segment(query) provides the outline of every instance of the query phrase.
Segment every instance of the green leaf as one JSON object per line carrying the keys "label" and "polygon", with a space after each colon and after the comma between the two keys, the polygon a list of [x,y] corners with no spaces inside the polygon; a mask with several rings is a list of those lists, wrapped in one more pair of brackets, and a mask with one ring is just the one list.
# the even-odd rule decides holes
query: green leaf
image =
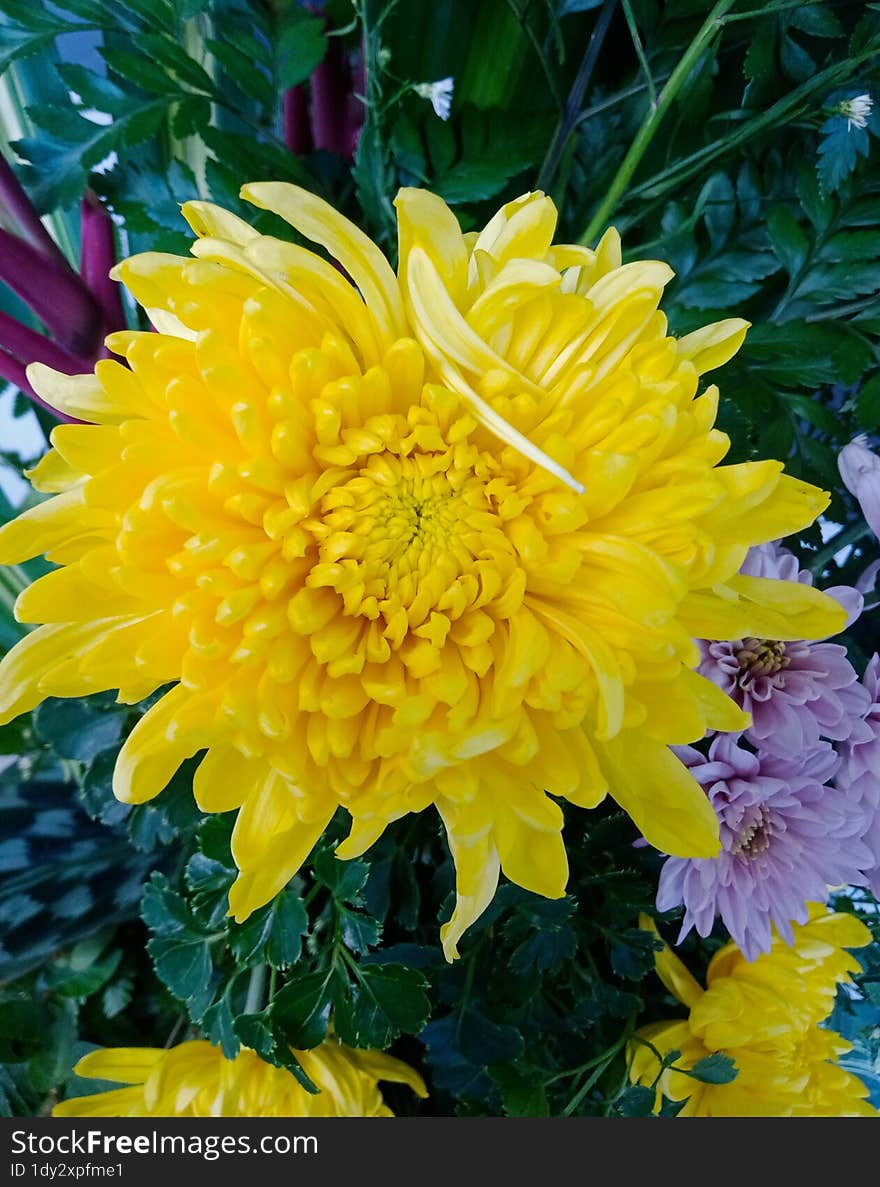
{"label": "green leaf", "polygon": [[501,1065],[489,1069],[491,1077],[500,1090],[503,1108],[506,1115],[511,1117],[550,1116],[550,1111],[545,1087],[539,1070],[515,1065]]}
{"label": "green leaf", "polygon": [[151,939],[146,947],[153,961],[156,972],[160,979],[178,999],[185,1003],[192,1021],[199,1021],[212,1001],[214,994],[211,982],[213,970],[208,943],[204,937],[189,933],[182,937],[159,937]]}
{"label": "green leaf", "polygon": [[351,910],[341,905],[338,909],[338,914],[343,942],[350,949],[358,953],[366,953],[371,947],[375,947],[378,943],[381,932],[381,926],[378,921],[362,912]]}
{"label": "green leaf", "polygon": [[331,849],[319,849],[315,856],[313,866],[315,875],[322,884],[328,888],[336,899],[345,902],[352,902],[356,900],[359,893],[365,885],[369,872],[369,864],[357,859],[345,861],[336,858]]}
{"label": "green leaf", "polygon": [[281,32],[277,45],[278,59],[278,82],[281,88],[288,89],[306,80],[323,59],[327,51],[328,41],[324,31],[324,22],[321,18],[297,14],[296,20],[291,13]]}
{"label": "green leaf", "polygon": [[720,1052],[716,1052],[701,1059],[691,1068],[687,1070],[686,1074],[703,1083],[717,1085],[731,1083],[737,1077],[737,1068],[733,1059],[727,1054]]}
{"label": "green leaf", "polygon": [[278,1024],[289,1046],[300,1049],[308,1049],[318,1045],[326,1038],[333,993],[333,976],[332,971],[305,974],[290,980],[275,996],[271,1005],[272,1017]]}
{"label": "green leaf", "polygon": [[518,1029],[512,1025],[492,1021],[475,1008],[468,1007],[461,1015],[458,1033],[461,1054],[469,1061],[479,1066],[485,1066],[517,1060],[523,1053],[524,1043]]}
{"label": "green leaf", "polygon": [[826,193],[834,192],[851,173],[855,170],[859,155],[867,157],[869,152],[869,138],[866,129],[850,126],[845,116],[838,115],[830,118],[822,125],[817,172],[822,190]]}
{"label": "green leaf", "polygon": [[371,964],[358,966],[357,974],[347,993],[337,991],[334,1000],[334,1026],[342,1042],[358,1047],[387,1048],[402,1032],[416,1034],[421,1030],[430,1015],[430,1004],[426,994],[427,982],[420,972],[401,965],[390,964],[378,965]]}
{"label": "green leaf", "polygon": [[633,1085],[626,1088],[616,1100],[615,1107],[619,1115],[623,1117],[647,1117],[653,1114],[655,1102],[655,1091],[647,1086]]}
{"label": "green leaf", "polygon": [[61,757],[83,762],[91,762],[103,751],[113,746],[119,740],[129,709],[97,698],[84,698],[68,699],[48,698],[34,712],[33,720],[35,731],[40,739],[51,746]]}
{"label": "green leaf", "polygon": [[[116,971],[122,958],[122,951],[117,949],[103,960],[94,960],[95,951],[88,951],[89,945],[87,943],[75,946],[68,958],[48,966],[45,973],[47,984],[62,996],[78,999],[84,999],[95,993],[107,983]],[[82,949],[86,949],[85,956]]]}
{"label": "green leaf", "polygon": [[0,49],[0,74],[6,71],[12,62],[20,58],[24,58],[37,53],[51,43],[56,35],[54,31],[48,32],[30,32],[3,25],[2,28],[4,45]]}
{"label": "green leaf", "polygon": [[877,432],[880,428],[880,373],[867,380],[861,388],[856,398],[855,405],[856,418],[860,427],[869,432]]}
{"label": "green leaf", "polygon": [[235,1017],[232,1010],[231,995],[237,979],[233,976],[227,984],[221,997],[206,1010],[200,1026],[210,1041],[221,1046],[224,1056],[231,1061],[239,1053],[240,1043],[235,1028]]}
{"label": "green leaf", "polygon": [[235,1033],[243,1044],[257,1052],[263,1059],[277,1067],[282,1067],[291,1072],[304,1088],[312,1094],[319,1092],[317,1087],[308,1076],[287,1044],[278,1035],[271,1015],[267,1010],[257,1014],[239,1016],[235,1021]]}
{"label": "green leaf", "polygon": [[141,912],[144,923],[159,936],[182,936],[193,929],[193,920],[188,907],[181,897],[172,887],[166,876],[155,871],[145,889],[142,901]]}
{"label": "green leaf", "polygon": [[215,95],[216,86],[212,78],[200,64],[194,59],[171,37],[165,34],[140,34],[137,40],[138,49],[141,49],[157,63],[181,81],[191,87],[208,95]]}
{"label": "green leaf", "polygon": [[258,67],[250,57],[228,41],[207,40],[206,47],[221,65],[228,78],[246,95],[253,99],[264,108],[271,109],[275,101],[275,92],[270,80]]}
{"label": "green leaf", "polygon": [[106,1018],[113,1019],[122,1013],[130,1003],[133,991],[133,983],[130,977],[121,977],[105,988],[101,1001],[104,1014]]}
{"label": "green leaf", "polygon": [[832,39],[845,36],[845,31],[839,19],[834,12],[823,4],[812,4],[793,9],[789,17],[790,25],[814,37]]}
{"label": "green leaf", "polygon": [[289,888],[276,896],[271,903],[253,913],[245,923],[230,927],[229,946],[239,963],[245,967],[249,967],[264,960],[274,968],[284,968],[298,961],[301,951],[301,937],[308,932],[308,918],[304,904],[298,894]]}
{"label": "green leaf", "polygon": [[180,94],[180,84],[170,76],[166,70],[149,56],[112,46],[103,46],[100,50],[102,57],[110,68],[127,81],[132,83],[146,91],[161,95]]}
{"label": "green leaf", "polygon": [[809,238],[801,226],[797,223],[787,207],[777,204],[768,213],[767,226],[774,252],[788,273],[793,276],[799,272],[806,260],[810,246]]}
{"label": "green leaf", "polygon": [[25,994],[12,991],[2,991],[0,995],[0,1062],[18,1062],[40,1048],[44,1021],[41,1010],[37,1002]]}

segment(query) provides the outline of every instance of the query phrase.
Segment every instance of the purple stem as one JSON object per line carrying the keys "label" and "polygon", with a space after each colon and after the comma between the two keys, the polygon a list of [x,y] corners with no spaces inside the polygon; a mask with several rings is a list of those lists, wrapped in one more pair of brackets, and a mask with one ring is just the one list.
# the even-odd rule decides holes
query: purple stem
{"label": "purple stem", "polygon": [[355,61],[352,74],[351,89],[346,101],[346,134],[348,159],[353,160],[364,122],[366,111],[364,99],[366,92],[365,50],[362,45]]}
{"label": "purple stem", "polygon": [[66,264],[63,269],[26,241],[0,229],[0,276],[33,310],[64,347],[82,358],[94,358],[100,341],[101,315],[97,305],[81,280]]}
{"label": "purple stem", "polygon": [[313,147],[308,109],[308,94],[305,86],[298,85],[285,91],[283,97],[283,130],[285,142],[294,155],[301,156],[310,152]]}
{"label": "purple stem", "polygon": [[85,360],[76,358],[43,335],[23,325],[0,310],[0,376],[21,389],[30,398],[65,423],[79,423],[75,419],[57,410],[36,394],[26,379],[26,366],[32,362],[41,362],[67,374],[76,374],[89,369],[91,365]]}
{"label": "purple stem", "polygon": [[87,189],[81,203],[81,278],[97,303],[102,317],[104,335],[127,328],[119,283],[110,279],[109,272],[116,262],[116,251],[113,221],[94,191]]}
{"label": "purple stem", "polygon": [[312,134],[315,148],[334,152],[346,158],[350,154],[351,138],[347,125],[346,108],[351,84],[350,73],[344,49],[339,38],[331,38],[324,60],[317,66],[311,77],[311,95],[312,99],[311,118]]}
{"label": "purple stem", "polygon": [[0,223],[4,213],[11,216],[16,232],[34,247],[52,258],[61,266],[71,267],[65,257],[44,226],[36,210],[21,185],[8,161],[0,153]]}

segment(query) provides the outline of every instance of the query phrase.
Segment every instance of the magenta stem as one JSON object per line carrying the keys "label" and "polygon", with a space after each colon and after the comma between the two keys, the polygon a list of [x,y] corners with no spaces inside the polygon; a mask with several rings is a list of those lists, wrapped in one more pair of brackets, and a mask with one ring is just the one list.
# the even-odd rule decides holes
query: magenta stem
{"label": "magenta stem", "polygon": [[313,145],[309,120],[307,88],[303,85],[298,85],[285,91],[283,97],[283,131],[285,142],[294,155],[302,156],[312,151]]}
{"label": "magenta stem", "polygon": [[311,127],[315,148],[334,152],[344,157],[349,155],[351,138],[347,125],[346,111],[351,81],[344,48],[339,38],[331,38],[326,55],[311,75]]}
{"label": "magenta stem", "polygon": [[10,215],[14,226],[10,228],[23,238],[33,247],[55,260],[59,266],[71,268],[67,260],[44,226],[35,208],[20,183],[9,162],[0,153],[0,223],[4,214]]}
{"label": "magenta stem", "polygon": [[0,276],[31,308],[62,345],[82,358],[94,358],[100,340],[101,316],[99,309],[80,278],[67,266],[61,268],[30,243],[0,228]]}
{"label": "magenta stem", "polygon": [[81,203],[81,277],[98,306],[101,314],[104,335],[127,328],[119,283],[110,279],[109,273],[116,262],[116,249],[113,220],[95,193],[89,189],[85,193]]}

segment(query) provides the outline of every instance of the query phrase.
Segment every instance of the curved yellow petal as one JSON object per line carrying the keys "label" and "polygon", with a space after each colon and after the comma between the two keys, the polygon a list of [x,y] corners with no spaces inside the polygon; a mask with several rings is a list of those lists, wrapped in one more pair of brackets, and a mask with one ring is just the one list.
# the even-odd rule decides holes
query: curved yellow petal
{"label": "curved yellow petal", "polygon": [[466,929],[476,921],[488,906],[494,896],[500,873],[500,859],[492,836],[491,820],[485,818],[480,809],[438,798],[437,808],[446,829],[447,839],[456,869],[456,903],[452,918],[441,927],[441,941],[446,959],[451,962],[458,957],[458,943]]}
{"label": "curved yellow petal", "polygon": [[[705,992],[680,959],[674,954],[669,946],[664,943],[662,949],[655,952],[655,970],[665,986],[682,1004],[692,1007],[698,1002]],[[653,920],[645,914],[639,914],[639,926],[653,935],[659,940],[661,938]]]}
{"label": "curved yellow petal", "polygon": [[676,856],[704,858],[716,856],[720,849],[718,820],[704,791],[686,768],[666,746],[639,730],[625,728],[615,738],[606,741],[592,740],[595,750],[608,779],[609,793],[631,817],[648,842],[663,852]]}
{"label": "curved yellow petal", "polygon": [[676,344],[678,354],[692,362],[698,373],[702,374],[721,366],[734,356],[741,347],[751,323],[739,318],[731,318],[705,326],[679,339]]}
{"label": "curved yellow petal", "polygon": [[289,183],[263,182],[242,186],[241,197],[259,207],[273,211],[309,239],[324,246],[352,277],[389,338],[407,336],[407,329],[398,282],[385,256],[363,232],[328,204],[307,191]]}

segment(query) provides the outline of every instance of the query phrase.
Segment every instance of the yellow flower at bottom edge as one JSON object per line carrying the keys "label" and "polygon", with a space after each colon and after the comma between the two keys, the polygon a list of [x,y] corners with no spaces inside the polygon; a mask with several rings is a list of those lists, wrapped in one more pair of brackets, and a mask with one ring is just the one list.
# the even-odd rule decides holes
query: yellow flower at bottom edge
{"label": "yellow flower at bottom edge", "polygon": [[428,1095],[422,1078],[404,1063],[380,1051],[352,1049],[329,1037],[320,1047],[293,1053],[320,1092],[310,1094],[289,1071],[269,1065],[250,1049],[242,1048],[234,1060],[227,1060],[220,1049],[205,1041],[187,1041],[171,1049],[145,1048],[111,1048],[90,1052],[74,1068],[77,1075],[123,1083],[126,1087],[65,1100],[54,1107],[52,1115],[68,1117],[258,1117],[365,1117],[394,1116],[380,1095],[377,1080],[405,1083],[422,1098]]}
{"label": "yellow flower at bottom edge", "polygon": [[[771,951],[749,963],[732,941],[719,951],[709,964],[705,991],[667,946],[656,955],[656,971],[669,991],[691,1010],[687,1020],[651,1023],[637,1033],[644,1043],[634,1042],[630,1049],[632,1082],[656,1088],[656,1112],[665,1098],[686,1102],[679,1116],[877,1116],[876,1110],[865,1100],[869,1092],[861,1080],[838,1065],[837,1059],[852,1047],[835,1032],[820,1027],[832,1011],[838,985],[861,966],[845,949],[863,946],[871,941],[870,931],[857,918],[813,904],[807,924],[794,926],[795,942],[791,947],[775,934]],[[733,1058],[738,1074],[729,1084],[705,1084],[669,1067],[661,1073],[656,1051],[662,1056],[678,1050],[674,1066],[688,1069],[707,1056],[720,1051]],[[641,924],[657,933],[652,923],[644,918]]]}
{"label": "yellow flower at bottom edge", "polygon": [[732,701],[694,670],[700,659],[693,638],[821,638],[843,627],[842,608],[808,586],[737,575],[748,547],[804,528],[828,503],[824,492],[788,477],[774,460],[721,466],[729,440],[713,427],[719,392],[698,380],[737,351],[748,324],[734,318],[674,339],[657,305],[672,271],[657,260],[621,265],[619,237],[610,230],[596,249],[553,244],[556,208],[542,193],[529,194],[503,207],[479,235],[463,235],[447,206],[425,191],[399,194],[400,279],[371,240],[327,204],[293,185],[246,185],[243,197],[276,213],[338,260],[341,270],[301,246],[259,233],[237,216],[200,201],[183,208],[198,237],[191,260],[148,252],[117,269],[159,332],[114,333],[107,346],[127,361],[101,360],[92,375],[69,376],[32,364],[28,378],[46,401],[87,423],[60,426],[31,480],[51,497],[0,530],[0,563],[44,554],[59,566],[20,595],[17,616],[38,626],[0,664],[0,722],[30,710],[47,696],[74,697],[114,688],[130,704],[171,683],[125,741],[114,774],[117,797],[136,804],[159,794],[183,759],[204,751],[193,792],[204,812],[239,810],[231,847],[241,873],[229,896],[238,921],[272,898],[296,872],[340,805],[353,817],[338,857],[359,856],[398,818],[434,804],[442,817],[457,870],[457,906],[441,934],[447,955],[493,897],[500,873],[537,894],[560,897],[568,876],[560,807],[547,793],[589,809],[611,793],[650,842],[671,855],[707,857],[718,850],[718,824],[704,793],[667,747],[748,723]]}

